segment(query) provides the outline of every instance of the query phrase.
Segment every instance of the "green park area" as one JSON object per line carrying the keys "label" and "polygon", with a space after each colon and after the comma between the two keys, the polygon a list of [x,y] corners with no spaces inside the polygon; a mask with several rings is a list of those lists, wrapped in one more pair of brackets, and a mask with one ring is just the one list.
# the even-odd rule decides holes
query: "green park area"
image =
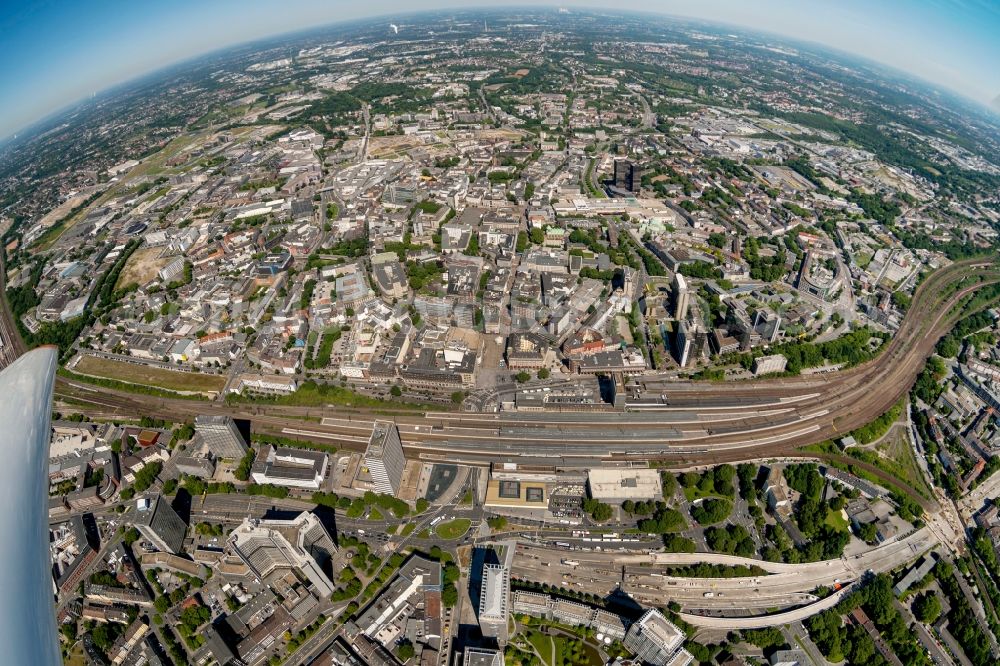
{"label": "green park area", "polygon": [[471,526],[471,520],[464,518],[457,518],[450,521],[443,522],[437,525],[434,530],[438,537],[447,540],[454,540],[459,538],[467,532]]}

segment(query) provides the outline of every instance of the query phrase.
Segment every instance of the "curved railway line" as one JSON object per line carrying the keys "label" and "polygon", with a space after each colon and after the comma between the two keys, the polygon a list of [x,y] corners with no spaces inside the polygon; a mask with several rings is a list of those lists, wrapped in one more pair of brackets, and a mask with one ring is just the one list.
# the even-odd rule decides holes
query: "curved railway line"
{"label": "curved railway line", "polygon": [[6,367],[24,353],[25,347],[15,322],[11,315],[6,293],[6,266],[3,252],[0,252],[0,315],[0,364],[0,370]]}
{"label": "curved railway line", "polygon": [[963,300],[985,286],[1000,284],[1000,270],[990,261],[957,262],[930,275],[917,290],[900,329],[875,359],[846,370],[815,375],[725,383],[657,382],[655,375],[643,379],[666,397],[661,409],[646,411],[579,413],[425,413],[392,409],[282,406],[264,403],[227,405],[199,400],[160,398],[107,389],[60,378],[56,395],[93,405],[94,410],[125,415],[147,415],[178,421],[206,413],[224,413],[253,420],[255,430],[362,450],[375,418],[393,418],[410,456],[479,464],[500,460],[519,460],[568,465],[591,464],[596,460],[639,461],[656,460],[668,465],[710,464],[764,457],[795,455],[799,447],[843,435],[868,423],[887,411],[908,391],[939,339],[967,314]]}

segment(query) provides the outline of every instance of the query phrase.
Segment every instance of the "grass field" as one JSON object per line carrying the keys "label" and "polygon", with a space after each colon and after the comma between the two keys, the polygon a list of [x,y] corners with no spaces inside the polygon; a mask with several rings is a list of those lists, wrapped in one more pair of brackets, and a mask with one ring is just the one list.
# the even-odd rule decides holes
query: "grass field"
{"label": "grass field", "polygon": [[[933,498],[933,493],[924,476],[916,458],[904,425],[898,423],[884,437],[881,441],[870,448],[852,447],[842,452],[833,442],[828,441],[803,447],[803,451],[847,456],[874,466],[900,482],[908,485],[925,498]],[[902,488],[863,470],[856,469],[855,474],[873,483],[902,491]],[[831,463],[840,468],[845,467],[841,462]]]}
{"label": "grass field", "polygon": [[895,426],[874,449],[880,454],[881,459],[878,466],[884,469],[912,487],[926,497],[933,497],[933,493],[928,485],[916,459],[905,426]]}
{"label": "grass field", "polygon": [[89,662],[85,657],[82,643],[77,643],[73,648],[68,657],[66,658],[65,663],[68,666],[84,666]]}
{"label": "grass field", "polygon": [[157,276],[159,270],[169,263],[170,258],[159,258],[161,248],[145,248],[137,249],[129,258],[119,277],[119,279],[114,288],[119,289],[133,282],[141,285],[145,285]]}
{"label": "grass field", "polygon": [[435,533],[441,538],[447,540],[452,540],[457,539],[464,535],[468,531],[471,526],[471,520],[464,518],[456,518],[456,519],[438,524],[435,528]]}
{"label": "grass field", "polygon": [[829,509],[824,523],[839,531],[846,531],[848,527],[848,521],[843,515],[842,511],[836,511]]}
{"label": "grass field", "polygon": [[531,628],[525,636],[527,640],[540,656],[544,666],[585,666],[600,666],[604,663],[597,651],[593,646],[564,634],[559,630],[550,635]]}
{"label": "grass field", "polygon": [[536,631],[530,631],[527,636],[528,640],[540,656],[543,663],[549,666],[553,666],[556,659],[553,640],[548,636]]}
{"label": "grass field", "polygon": [[224,376],[169,370],[136,363],[131,363],[100,358],[93,356],[83,356],[74,369],[76,373],[95,376],[140,385],[159,387],[173,391],[208,393],[218,393],[226,385]]}
{"label": "grass field", "polygon": [[394,398],[385,400],[361,394],[343,386],[328,384],[318,384],[312,380],[305,380],[295,392],[277,397],[248,397],[231,394],[227,398],[234,401],[247,402],[256,402],[292,406],[314,406],[318,407],[330,405],[336,406],[382,408],[397,411],[401,410],[442,411],[448,408],[442,405],[408,402]]}
{"label": "grass field", "polygon": [[405,537],[410,535],[414,530],[417,524],[410,522],[404,525],[400,533],[401,536]]}
{"label": "grass field", "polygon": [[696,486],[691,487],[682,487],[682,490],[686,499],[690,502],[700,499],[711,498],[709,497],[716,498],[729,499],[731,498],[726,498],[714,492],[705,492]]}

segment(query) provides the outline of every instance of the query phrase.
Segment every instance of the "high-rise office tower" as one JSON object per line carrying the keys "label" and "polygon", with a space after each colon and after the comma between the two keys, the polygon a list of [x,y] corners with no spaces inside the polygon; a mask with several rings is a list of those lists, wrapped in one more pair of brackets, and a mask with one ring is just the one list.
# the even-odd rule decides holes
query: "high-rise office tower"
{"label": "high-rise office tower", "polygon": [[617,159],[614,163],[614,186],[621,190],[626,190],[635,193],[641,189],[641,184],[642,170],[632,161],[625,159]]}
{"label": "high-rise office tower", "polygon": [[200,415],[195,418],[195,427],[197,434],[201,436],[211,453],[218,458],[239,459],[243,457],[248,449],[246,441],[232,417],[228,416]]}
{"label": "high-rise office tower", "polygon": [[480,592],[479,615],[479,624],[483,636],[496,639],[498,643],[502,645],[508,641],[508,618],[510,598],[510,569],[502,563],[484,564],[482,575],[482,583]]}
{"label": "high-rise office tower", "polygon": [[690,294],[686,279],[681,273],[675,273],[673,287],[673,292],[675,309],[674,313],[677,320],[684,320],[687,316],[688,311],[690,304]]}
{"label": "high-rise office tower", "polygon": [[634,163],[630,165],[629,176],[627,186],[628,190],[634,193],[638,193],[641,188],[642,170],[638,165]]}
{"label": "high-rise office tower", "polygon": [[622,189],[625,189],[625,185],[627,180],[629,162],[624,159],[616,159],[614,162],[614,169],[613,174],[615,187]]}
{"label": "high-rise office tower", "polygon": [[[478,619],[482,635],[494,639],[502,647],[509,639],[508,621],[511,607],[511,570],[517,545],[515,541],[504,541],[491,544],[485,549],[479,551],[482,557],[479,582]],[[478,559],[474,553],[474,562]]]}
{"label": "high-rise office tower", "polygon": [[392,421],[376,421],[364,456],[365,464],[372,478],[375,491],[380,493],[396,495],[399,490],[406,461],[404,455],[397,427]]}
{"label": "high-rise office tower", "polygon": [[693,344],[693,333],[690,326],[686,321],[682,321],[679,326],[676,338],[677,358],[678,365],[682,368],[687,367],[691,357],[691,352]]}
{"label": "high-rise office tower", "polygon": [[143,499],[138,500],[138,511],[135,518],[134,525],[141,535],[155,546],[160,551],[175,554],[181,552],[188,527],[162,495],[151,500]]}

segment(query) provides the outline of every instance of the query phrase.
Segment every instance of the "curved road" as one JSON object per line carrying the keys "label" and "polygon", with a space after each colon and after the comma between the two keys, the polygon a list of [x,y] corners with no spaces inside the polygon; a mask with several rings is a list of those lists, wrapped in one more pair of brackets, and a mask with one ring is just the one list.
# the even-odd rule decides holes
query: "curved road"
{"label": "curved road", "polygon": [[[640,554],[606,551],[602,552],[560,549],[528,543],[519,543],[513,563],[512,576],[604,596],[618,587],[641,603],[661,606],[675,600],[687,609],[704,609],[741,613],[754,608],[763,616],[769,608],[796,606],[819,601],[813,593],[819,587],[831,587],[859,580],[867,571],[882,572],[893,570],[913,560],[936,544],[937,540],[929,529],[922,528],[856,555],[816,562],[796,564],[776,563],[715,553],[656,553]],[[702,578],[669,575],[669,567],[700,563],[755,566],[770,572],[762,575],[728,578]]]}
{"label": "curved road", "polygon": [[727,617],[709,616],[686,613],[678,613],[679,618],[692,625],[703,628],[721,630],[738,630],[776,627],[804,620],[816,614],[833,607],[843,599],[847,594],[853,590],[853,586],[846,586],[816,602],[776,614],[745,617]]}

